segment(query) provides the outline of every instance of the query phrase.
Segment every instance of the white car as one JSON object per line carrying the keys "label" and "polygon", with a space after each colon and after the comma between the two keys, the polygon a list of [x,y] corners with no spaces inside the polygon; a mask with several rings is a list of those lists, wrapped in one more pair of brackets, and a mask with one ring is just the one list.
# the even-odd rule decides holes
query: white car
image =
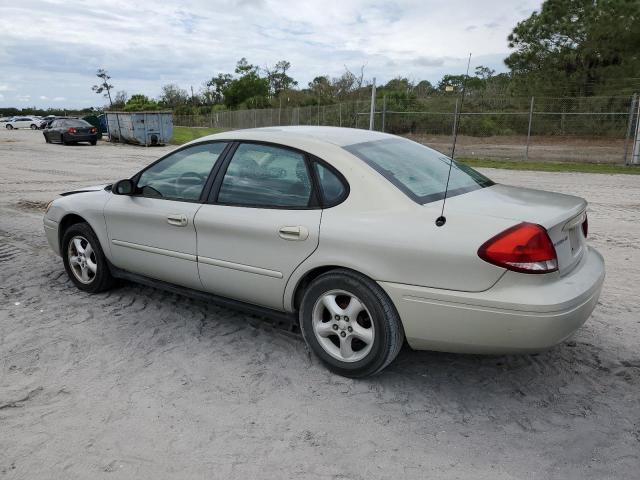
{"label": "white car", "polygon": [[5,123],[5,127],[10,130],[12,129],[25,128],[29,128],[35,130],[37,130],[41,121],[40,117],[32,117],[18,116],[10,120]]}
{"label": "white car", "polygon": [[[49,204],[43,223],[51,248],[62,257],[67,274],[79,289],[97,293],[112,286],[115,278],[124,278],[186,294],[195,294],[225,305],[299,322],[303,336],[313,352],[334,372],[355,378],[379,372],[395,358],[405,338],[412,348],[458,352],[493,353],[541,351],[563,341],[585,322],[597,303],[605,275],[603,257],[587,244],[586,200],[573,196],[496,184],[483,175],[427,147],[396,136],[369,131],[326,127],[283,127],[227,132],[198,139],[166,155],[129,179],[68,193]],[[443,200],[450,170],[450,182],[443,216]]]}

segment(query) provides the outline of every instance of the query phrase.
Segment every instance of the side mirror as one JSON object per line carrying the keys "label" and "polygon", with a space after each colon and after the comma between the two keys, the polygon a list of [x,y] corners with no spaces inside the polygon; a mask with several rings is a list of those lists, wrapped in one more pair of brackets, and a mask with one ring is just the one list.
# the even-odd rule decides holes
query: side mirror
{"label": "side mirror", "polygon": [[123,179],[113,184],[112,188],[112,192],[117,195],[129,195],[133,194],[135,188],[134,183],[131,179]]}

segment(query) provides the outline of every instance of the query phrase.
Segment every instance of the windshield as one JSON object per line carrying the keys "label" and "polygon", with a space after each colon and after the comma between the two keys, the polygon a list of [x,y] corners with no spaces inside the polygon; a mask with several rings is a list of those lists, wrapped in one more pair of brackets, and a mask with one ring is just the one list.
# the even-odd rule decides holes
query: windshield
{"label": "windshield", "polygon": [[[448,157],[428,147],[403,138],[386,139],[350,145],[343,148],[364,161],[380,173],[398,188],[415,201],[422,204],[443,199],[450,164],[452,160]],[[465,165],[453,161],[449,183],[448,197],[455,196],[485,187],[493,185],[492,181],[480,173]]]}

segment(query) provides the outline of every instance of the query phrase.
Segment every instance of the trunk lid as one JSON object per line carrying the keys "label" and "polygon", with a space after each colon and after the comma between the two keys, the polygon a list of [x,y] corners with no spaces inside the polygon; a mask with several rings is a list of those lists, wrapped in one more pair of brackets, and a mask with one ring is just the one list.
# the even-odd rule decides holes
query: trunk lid
{"label": "trunk lid", "polygon": [[587,201],[579,197],[552,192],[497,184],[492,186],[447,199],[446,212],[452,213],[457,210],[467,213],[474,213],[483,216],[513,220],[515,224],[522,222],[535,223],[545,227],[554,246],[558,257],[558,269],[561,274],[567,273],[578,263],[585,249],[586,241],[582,229],[582,224],[586,217]]}

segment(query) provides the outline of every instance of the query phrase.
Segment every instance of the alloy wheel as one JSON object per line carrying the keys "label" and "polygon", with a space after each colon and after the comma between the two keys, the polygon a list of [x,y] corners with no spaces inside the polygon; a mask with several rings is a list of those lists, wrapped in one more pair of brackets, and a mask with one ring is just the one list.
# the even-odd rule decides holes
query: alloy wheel
{"label": "alloy wheel", "polygon": [[349,292],[342,290],[332,290],[319,297],[314,306],[312,314],[312,323],[315,336],[322,348],[331,356],[343,362],[356,362],[365,358],[372,348],[375,337],[375,328],[369,311],[361,300]]}
{"label": "alloy wheel", "polygon": [[98,268],[97,263],[96,254],[88,240],[84,236],[76,235],[68,242],[68,252],[67,252],[69,264],[73,273],[77,280],[84,284],[90,284],[95,280]]}

